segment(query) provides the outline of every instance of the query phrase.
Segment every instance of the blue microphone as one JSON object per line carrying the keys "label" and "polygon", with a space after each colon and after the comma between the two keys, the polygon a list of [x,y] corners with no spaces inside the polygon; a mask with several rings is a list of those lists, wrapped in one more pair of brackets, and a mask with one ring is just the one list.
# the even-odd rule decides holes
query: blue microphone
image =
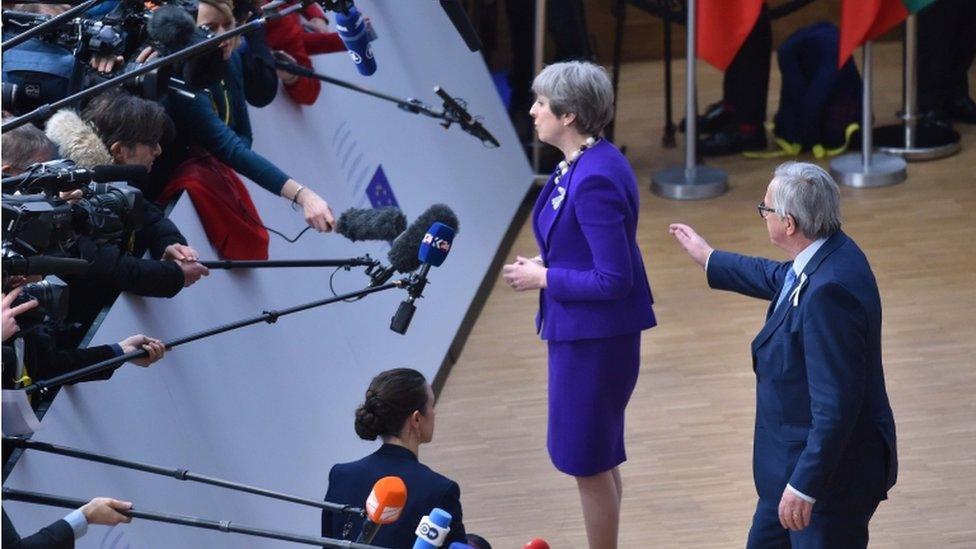
{"label": "blue microphone", "polygon": [[444,543],[450,531],[450,525],[453,517],[447,512],[439,508],[434,508],[429,515],[423,517],[418,526],[415,532],[417,538],[412,549],[435,549],[441,547]]}
{"label": "blue microphone", "polygon": [[422,263],[418,272],[410,277],[407,286],[409,297],[402,302],[391,321],[390,330],[405,335],[416,309],[414,302],[421,297],[427,282],[427,276],[431,266],[440,266],[444,261],[451,248],[456,229],[440,222],[435,222],[424,235],[418,253],[418,258]]}
{"label": "blue microphone", "polygon": [[369,26],[365,22],[364,18],[355,6],[350,6],[347,12],[336,11],[336,26],[341,39],[360,74],[364,76],[371,76],[376,70],[377,66],[370,43],[371,38]]}

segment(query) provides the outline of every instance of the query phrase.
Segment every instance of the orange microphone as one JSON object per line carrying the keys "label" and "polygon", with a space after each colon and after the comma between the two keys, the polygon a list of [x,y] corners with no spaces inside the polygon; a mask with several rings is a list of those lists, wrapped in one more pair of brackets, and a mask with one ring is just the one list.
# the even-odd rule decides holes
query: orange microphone
{"label": "orange microphone", "polygon": [[366,501],[366,509],[367,519],[364,523],[362,531],[355,542],[369,544],[378,532],[381,525],[392,523],[399,519],[405,505],[407,497],[407,489],[402,479],[395,476],[388,476],[380,479],[376,482]]}

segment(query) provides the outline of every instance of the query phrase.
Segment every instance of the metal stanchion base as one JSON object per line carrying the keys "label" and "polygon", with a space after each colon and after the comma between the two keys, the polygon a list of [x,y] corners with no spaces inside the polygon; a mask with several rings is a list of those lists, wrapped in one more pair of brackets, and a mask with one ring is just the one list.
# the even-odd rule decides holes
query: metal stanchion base
{"label": "metal stanchion base", "polygon": [[874,142],[880,152],[899,156],[908,161],[918,161],[939,159],[955,154],[961,150],[960,135],[951,128],[927,127],[915,127],[915,141],[914,146],[908,147],[906,142],[904,125],[899,124],[874,128]]}
{"label": "metal stanchion base", "polygon": [[897,156],[877,153],[872,154],[870,163],[866,170],[861,153],[851,153],[836,158],[830,162],[830,170],[831,174],[839,184],[852,187],[876,187],[896,184],[905,180],[907,176],[905,160]]}
{"label": "metal stanchion base", "polygon": [[727,175],[721,170],[701,165],[698,165],[689,170],[682,166],[674,166],[653,173],[651,177],[651,189],[654,194],[666,198],[678,200],[692,200],[712,198],[724,193],[728,190]]}

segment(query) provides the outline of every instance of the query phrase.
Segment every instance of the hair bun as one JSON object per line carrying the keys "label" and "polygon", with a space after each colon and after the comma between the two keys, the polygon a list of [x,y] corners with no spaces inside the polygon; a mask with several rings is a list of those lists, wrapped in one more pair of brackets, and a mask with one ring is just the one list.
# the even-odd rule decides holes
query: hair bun
{"label": "hair bun", "polygon": [[369,399],[368,401],[356,409],[354,427],[357,434],[361,439],[368,440],[375,440],[378,436],[380,430],[378,425],[379,421],[374,412],[369,405]]}

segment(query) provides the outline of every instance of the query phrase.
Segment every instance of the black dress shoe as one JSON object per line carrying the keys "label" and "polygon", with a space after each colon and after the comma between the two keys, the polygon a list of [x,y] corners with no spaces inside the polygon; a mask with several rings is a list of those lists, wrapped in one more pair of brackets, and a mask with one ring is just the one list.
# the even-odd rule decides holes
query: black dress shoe
{"label": "black dress shoe", "polygon": [[749,127],[741,127],[737,129],[728,129],[714,133],[706,138],[700,140],[698,147],[699,153],[704,156],[720,156],[765,149],[767,145],[765,134],[762,125],[749,125]]}
{"label": "black dress shoe", "polygon": [[952,120],[968,124],[976,124],[976,102],[967,96],[952,101],[950,105],[950,115]]}
{"label": "black dress shoe", "polygon": [[[734,107],[730,104],[720,101],[707,106],[705,113],[697,117],[697,130],[700,135],[714,133],[729,125],[732,121],[734,113]],[[683,117],[679,124],[679,132],[686,133],[686,119]]]}

